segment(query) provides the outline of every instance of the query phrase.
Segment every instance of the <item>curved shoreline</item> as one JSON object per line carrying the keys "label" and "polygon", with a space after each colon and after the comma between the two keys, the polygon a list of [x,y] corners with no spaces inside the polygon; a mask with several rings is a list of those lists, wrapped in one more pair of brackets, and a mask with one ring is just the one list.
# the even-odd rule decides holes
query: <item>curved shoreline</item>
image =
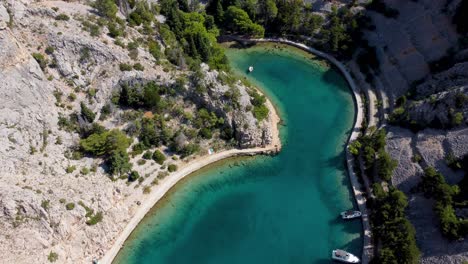
{"label": "curved shoreline", "polygon": [[[174,174],[161,184],[157,191],[151,193],[149,198],[144,202],[115,241],[113,245],[101,259],[99,263],[111,264],[114,259],[127,239],[139,223],[157,202],[174,186],[182,179],[194,172],[208,165],[230,157],[277,153],[281,148],[278,125],[280,121],[275,108],[269,100],[267,100],[267,105],[272,115],[269,120],[273,128],[273,140],[271,144],[262,148],[240,149],[235,149],[224,151],[208,156],[202,156],[190,162],[185,166]],[[354,124],[346,144],[346,154],[347,168],[355,199],[359,209],[362,213],[363,241],[363,248],[362,252],[361,263],[368,264],[373,256],[372,234],[370,226],[366,203],[365,193],[353,169],[354,159],[348,148],[350,142],[358,138],[364,113],[362,101],[357,87],[346,67],[332,56],[301,43],[279,38],[251,39],[245,39],[232,37],[232,39],[237,41],[258,42],[266,42],[286,44],[300,49],[322,58],[328,61],[340,70],[352,91],[355,110]]]}
{"label": "curved shoreline", "polygon": [[358,88],[345,65],[340,62],[332,56],[326,53],[313,48],[301,43],[296,42],[281,38],[246,39],[231,37],[234,40],[244,42],[268,42],[286,44],[300,49],[322,58],[334,65],[343,75],[352,91],[355,110],[355,118],[352,132],[348,138],[346,145],[346,161],[348,172],[354,195],[354,197],[359,209],[362,213],[361,222],[362,220],[363,234],[363,246],[361,259],[361,263],[366,264],[373,258],[374,248],[372,241],[372,232],[366,202],[365,191],[359,182],[358,178],[353,169],[354,159],[348,148],[350,143],[359,137],[362,121],[364,117],[364,106],[361,99]]}
{"label": "curved shoreline", "polygon": [[100,264],[111,264],[127,239],[140,222],[157,202],[163,198],[165,194],[181,180],[187,176],[200,169],[213,163],[229,158],[239,156],[249,156],[261,154],[274,154],[279,152],[281,148],[281,142],[279,136],[279,127],[280,119],[275,108],[269,99],[267,99],[266,104],[271,114],[269,118],[269,121],[272,128],[272,143],[264,147],[251,148],[247,149],[232,149],[209,155],[199,157],[189,162],[179,170],[168,177],[159,185],[157,190],[153,191],[145,201],[141,205],[135,214],[130,220],[125,227],[114,241],[113,245],[99,261]]}

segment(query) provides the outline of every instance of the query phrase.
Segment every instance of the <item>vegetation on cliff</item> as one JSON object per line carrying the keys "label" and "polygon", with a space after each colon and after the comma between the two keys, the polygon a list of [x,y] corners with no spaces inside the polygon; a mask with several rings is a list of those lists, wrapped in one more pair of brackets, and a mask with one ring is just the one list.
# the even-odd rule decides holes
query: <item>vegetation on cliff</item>
{"label": "vegetation on cliff", "polygon": [[468,219],[463,215],[457,215],[457,209],[464,208],[468,205],[468,198],[467,194],[468,188],[468,154],[465,157],[459,160],[453,159],[448,161],[450,166],[455,169],[464,170],[465,175],[462,181],[457,185],[451,185],[447,183],[443,175],[437,171],[432,167],[427,167],[424,172],[421,183],[419,184],[418,188],[423,191],[426,197],[431,198],[435,200],[434,210],[439,220],[441,232],[448,238],[453,240],[465,238],[468,234]]}
{"label": "vegetation on cliff", "polygon": [[420,253],[416,243],[414,228],[405,215],[405,210],[408,205],[407,198],[404,193],[391,186],[391,177],[397,165],[396,161],[392,159],[385,149],[386,143],[386,133],[385,129],[376,129],[371,127],[366,135],[361,136],[350,145],[350,151],[357,159],[363,161],[364,172],[374,184],[372,184],[373,196],[369,199],[368,204],[371,211],[371,224],[377,243],[382,245],[372,263],[382,263],[387,264],[394,263],[398,259],[403,263],[413,263],[415,264],[419,262]]}

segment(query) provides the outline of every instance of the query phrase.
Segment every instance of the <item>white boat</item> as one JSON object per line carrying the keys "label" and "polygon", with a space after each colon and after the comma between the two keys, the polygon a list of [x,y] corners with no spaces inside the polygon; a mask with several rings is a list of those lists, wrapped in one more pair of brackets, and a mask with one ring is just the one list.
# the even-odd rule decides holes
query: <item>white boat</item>
{"label": "white boat", "polygon": [[358,218],[362,216],[362,213],[359,211],[348,210],[341,213],[342,220],[343,219],[351,219]]}
{"label": "white boat", "polygon": [[352,254],[343,250],[337,249],[332,251],[332,259],[338,261],[346,263],[360,263],[360,259]]}
{"label": "white boat", "polygon": [[254,70],[253,66],[249,66],[248,71],[251,72]]}

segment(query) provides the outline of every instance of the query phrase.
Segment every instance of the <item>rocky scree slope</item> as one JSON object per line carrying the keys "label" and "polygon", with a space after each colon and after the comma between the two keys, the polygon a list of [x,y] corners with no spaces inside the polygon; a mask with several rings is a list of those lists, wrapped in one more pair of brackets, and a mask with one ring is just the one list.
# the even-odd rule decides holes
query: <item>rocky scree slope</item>
{"label": "rocky scree slope", "polygon": [[439,221],[433,210],[433,201],[425,197],[414,188],[420,183],[424,168],[430,166],[435,168],[444,175],[448,183],[456,184],[464,177],[463,172],[448,167],[448,157],[458,159],[468,154],[468,71],[467,48],[462,39],[467,37],[457,33],[456,26],[452,23],[454,15],[461,1],[413,1],[383,0],[386,5],[398,11],[397,17],[389,17],[374,11],[368,11],[375,29],[363,32],[371,47],[375,47],[379,68],[373,69],[374,77],[370,85],[377,91],[380,102],[384,101],[383,110],[389,113],[388,139],[387,150],[393,158],[399,162],[392,178],[392,183],[407,194],[409,202],[408,216],[416,229],[416,238],[422,254],[421,263],[462,263],[468,256],[468,246],[466,240],[458,241],[450,241],[442,236],[439,226]]}

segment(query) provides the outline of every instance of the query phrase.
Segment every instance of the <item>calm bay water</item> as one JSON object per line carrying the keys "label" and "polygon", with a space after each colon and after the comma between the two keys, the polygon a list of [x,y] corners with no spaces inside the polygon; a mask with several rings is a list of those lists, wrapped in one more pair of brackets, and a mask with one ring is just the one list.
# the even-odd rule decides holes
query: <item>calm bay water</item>
{"label": "calm bay water", "polygon": [[[302,52],[272,49],[271,45],[238,50],[228,49],[228,56],[234,69],[241,75],[262,88],[277,106],[285,125],[281,127],[283,148],[280,154],[274,157],[261,157],[232,159],[207,167],[182,181],[157,205],[132,234],[117,257],[115,263],[135,264],[150,263],[211,263],[215,264],[246,263],[330,263],[331,249],[341,248],[359,255],[362,246],[360,221],[344,222],[337,217],[340,212],[353,206],[353,199],[346,170],[343,149],[353,123],[354,109],[352,98],[345,81],[335,70],[325,67]],[[246,70],[251,64],[255,71],[247,75]]]}

